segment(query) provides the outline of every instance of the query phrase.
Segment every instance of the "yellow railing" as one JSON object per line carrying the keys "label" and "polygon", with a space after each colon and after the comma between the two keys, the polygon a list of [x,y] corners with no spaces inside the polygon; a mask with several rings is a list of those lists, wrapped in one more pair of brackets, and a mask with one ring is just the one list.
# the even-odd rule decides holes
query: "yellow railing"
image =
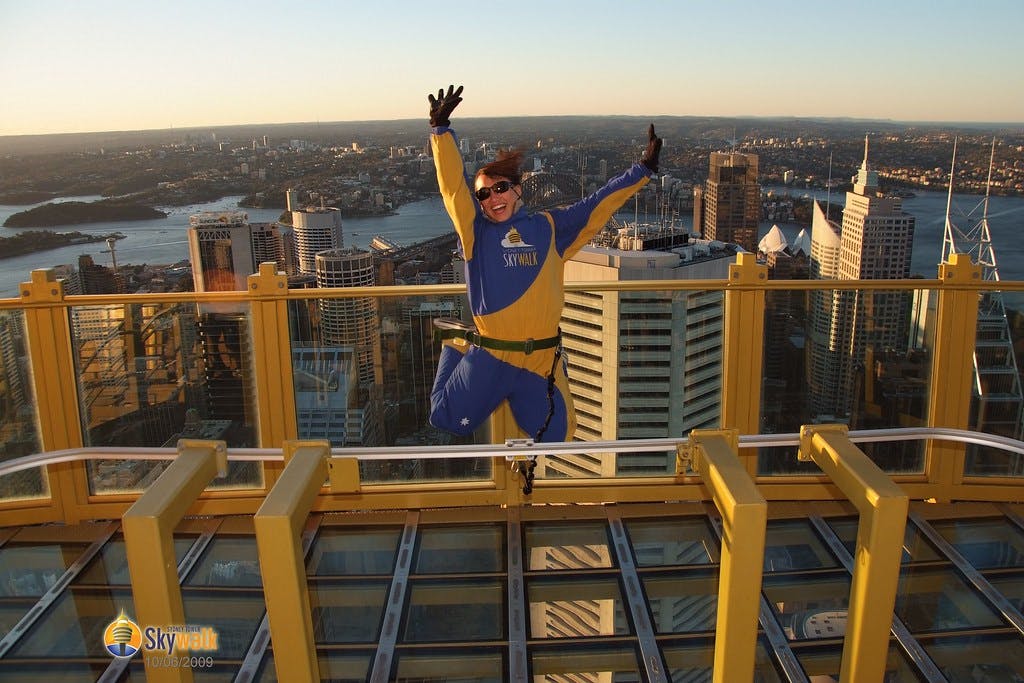
{"label": "yellow railing", "polygon": [[[250,312],[256,425],[260,447],[278,448],[299,438],[292,384],[292,367],[287,303],[312,299],[379,298],[464,294],[464,286],[379,287],[324,290],[288,290],[284,278],[266,264],[249,279],[249,292],[66,296],[51,271],[35,271],[22,288],[20,299],[0,300],[0,311],[22,312],[32,372],[32,388],[38,410],[39,451],[56,451],[82,447],[83,433],[68,312],[72,307],[156,303],[244,303]],[[727,280],[700,280],[569,283],[568,291],[721,291],[725,293],[720,427],[744,434],[759,433],[763,355],[758,332],[763,329],[766,292],[784,290],[933,290],[939,293],[938,322],[931,361],[931,381],[927,398],[929,427],[965,429],[972,391],[971,351],[979,291],[1024,291],[1024,282],[984,282],[966,255],[953,255],[936,280],[860,281],[771,281],[750,255],[740,254]],[[119,517],[135,501],[137,494],[93,494],[85,462],[70,462],[46,467],[47,492],[38,498],[0,501],[0,525]],[[924,471],[893,477],[912,499],[1013,501],[1022,498],[1020,477],[972,477],[964,474],[964,446],[960,443],[932,440],[928,448]],[[412,504],[429,504],[457,490],[476,503],[507,502],[520,485],[500,458],[483,481],[428,483],[418,486]],[[756,450],[743,449],[739,459],[767,499],[823,499],[838,496],[838,488],[823,476],[759,476]],[[263,477],[256,488],[203,492],[189,511],[204,514],[254,513],[281,474],[281,464],[262,464]],[[579,501],[651,499],[636,493],[642,486],[663,486],[665,495],[680,483],[671,477],[616,479],[614,494],[592,492],[601,488],[580,482]],[[498,414],[491,432],[502,442],[508,417]],[[410,504],[409,491],[394,485],[392,503]],[[539,487],[529,502],[558,502]],[[375,495],[388,496],[388,484],[381,484]]]}

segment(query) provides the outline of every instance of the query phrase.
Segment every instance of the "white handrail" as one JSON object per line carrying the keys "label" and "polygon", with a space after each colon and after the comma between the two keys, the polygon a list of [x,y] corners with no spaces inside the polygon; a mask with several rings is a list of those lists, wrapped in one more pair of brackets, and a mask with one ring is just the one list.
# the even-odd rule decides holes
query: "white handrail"
{"label": "white handrail", "polygon": [[[491,457],[526,457],[557,454],[640,452],[669,452],[688,442],[688,437],[581,442],[535,443],[531,440],[510,440],[506,444],[482,445],[377,447],[333,448],[331,452],[334,457],[353,457],[363,461]],[[87,460],[172,460],[177,454],[177,448],[135,447],[84,447],[23,456],[0,463],[0,477],[40,466]],[[966,430],[943,428],[916,427],[849,431],[848,436],[855,443],[935,439],[981,445],[1024,455],[1024,441]],[[741,448],[799,446],[800,434],[789,434],[745,435],[738,437]],[[281,449],[257,448],[227,448],[229,461],[280,461],[284,458]]]}

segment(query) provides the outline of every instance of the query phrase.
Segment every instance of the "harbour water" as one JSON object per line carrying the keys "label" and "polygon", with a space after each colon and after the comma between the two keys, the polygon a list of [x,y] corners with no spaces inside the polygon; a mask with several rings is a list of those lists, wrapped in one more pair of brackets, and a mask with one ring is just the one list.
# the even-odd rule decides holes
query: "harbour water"
{"label": "harbour water", "polygon": [[[182,207],[159,207],[169,215],[156,220],[97,223],[54,227],[55,231],[74,231],[102,235],[118,232],[126,236],[115,245],[118,264],[172,264],[188,258],[187,233],[189,215],[202,211],[242,210],[248,214],[250,222],[270,222],[278,219],[281,212],[276,209],[246,209],[237,207],[238,197],[226,197],[216,201]],[[345,247],[367,248],[374,235],[381,235],[401,245],[410,245],[450,231],[452,227],[439,198],[430,198],[404,205],[392,216],[345,219],[343,226]],[[914,196],[903,200],[904,210],[917,217],[911,272],[927,278],[935,278],[942,251],[947,195],[941,192],[919,192]],[[989,225],[1001,280],[1024,280],[1024,197],[990,197]],[[80,255],[89,254],[97,264],[110,266],[112,257],[103,241],[84,245],[76,245],[0,260],[0,298],[17,297],[19,283],[28,280],[32,270],[63,264],[76,264]],[[976,209],[975,216],[980,217],[981,195],[953,195],[954,219],[965,229],[968,222],[956,217]],[[775,187],[765,187],[779,194],[788,192],[797,197],[807,193],[824,201],[826,192]],[[11,215],[31,207],[0,205],[0,225]],[[801,227],[792,224],[779,224],[791,244]],[[2,228],[0,235],[9,235],[29,228]],[[845,195],[833,193],[832,203],[842,205]],[[64,200],[93,201],[100,197],[69,197]],[[761,236],[771,228],[772,222],[763,222],[760,227]],[[684,217],[683,226],[692,227],[692,217]]]}

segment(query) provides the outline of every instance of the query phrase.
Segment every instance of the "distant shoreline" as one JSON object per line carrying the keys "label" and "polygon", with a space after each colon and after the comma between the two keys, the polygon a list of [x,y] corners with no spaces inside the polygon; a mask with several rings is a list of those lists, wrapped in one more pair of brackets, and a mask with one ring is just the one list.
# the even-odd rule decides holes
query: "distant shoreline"
{"label": "distant shoreline", "polygon": [[11,258],[58,248],[71,245],[101,242],[111,239],[119,240],[125,238],[124,234],[116,232],[108,235],[93,235],[75,231],[71,232],[57,232],[49,230],[33,230],[18,233],[10,237],[0,237],[0,259]]}
{"label": "distant shoreline", "polygon": [[169,214],[148,206],[106,200],[97,202],[84,202],[76,201],[49,203],[13,214],[4,222],[3,226],[13,228],[46,228],[59,226],[95,223],[165,218]]}

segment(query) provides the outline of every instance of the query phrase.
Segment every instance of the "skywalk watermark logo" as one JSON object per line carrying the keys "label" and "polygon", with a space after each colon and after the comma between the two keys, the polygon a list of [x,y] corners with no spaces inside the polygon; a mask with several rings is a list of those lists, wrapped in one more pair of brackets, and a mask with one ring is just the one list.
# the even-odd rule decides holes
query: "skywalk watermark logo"
{"label": "skywalk watermark logo", "polygon": [[141,628],[122,611],[118,617],[108,624],[103,633],[103,644],[108,653],[117,659],[129,659],[141,651],[147,666],[152,668],[175,667],[205,668],[213,665],[212,655],[219,650],[219,634],[214,627],[191,625],[148,626]]}

